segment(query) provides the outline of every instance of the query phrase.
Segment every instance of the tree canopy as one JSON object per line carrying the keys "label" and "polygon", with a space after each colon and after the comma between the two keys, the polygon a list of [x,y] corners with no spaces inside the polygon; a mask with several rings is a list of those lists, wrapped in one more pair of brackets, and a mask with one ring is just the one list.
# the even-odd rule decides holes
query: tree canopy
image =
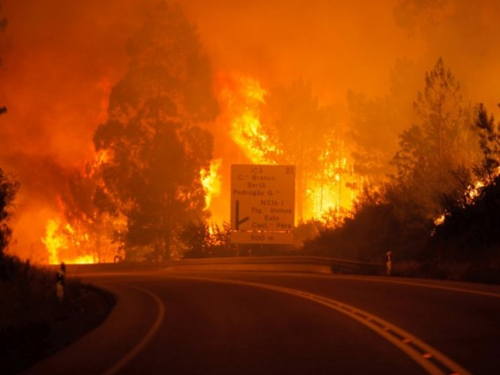
{"label": "tree canopy", "polygon": [[442,194],[452,194],[457,190],[463,190],[468,184],[458,175],[464,170],[470,170],[477,161],[480,154],[477,142],[477,132],[474,131],[471,110],[462,104],[462,96],[460,86],[450,69],[446,69],[441,58],[431,71],[425,75],[425,89],[419,92],[414,107],[418,121],[400,135],[399,149],[396,153],[392,161],[398,171],[393,182],[408,193],[408,197],[423,208],[428,218],[437,217],[442,211],[441,200]]}
{"label": "tree canopy", "polygon": [[209,61],[203,53],[195,28],[190,24],[179,6],[174,6],[162,1],[150,14],[141,29],[129,44],[130,67],[125,77],[113,87],[110,97],[107,122],[99,126],[94,136],[95,149],[107,155],[101,166],[103,182],[102,191],[127,220],[126,230],[120,233],[122,243],[128,251],[127,256],[134,257],[133,249],[142,249],[150,259],[167,258],[171,256],[171,248],[176,234],[184,223],[201,218],[204,214],[205,194],[200,178],[201,170],[208,170],[212,155],[213,141],[211,133],[202,125],[215,118],[219,108],[212,90],[212,81]]}
{"label": "tree canopy", "polygon": [[[354,217],[347,219],[341,229],[324,232],[318,240],[309,244],[309,248],[319,252],[325,247],[320,243],[325,240],[331,248],[348,249],[360,259],[382,259],[387,250],[393,251],[397,259],[415,260],[424,255],[423,251],[428,245],[436,220],[449,208],[461,207],[459,199],[474,180],[485,175],[484,170],[493,171],[498,150],[497,128],[492,119],[480,111],[475,125],[476,110],[463,105],[460,84],[440,58],[431,71],[425,75],[425,87],[418,93],[414,104],[415,122],[400,134],[399,147],[392,160],[396,173],[385,183],[369,187],[359,196]],[[483,164],[482,172],[478,167]],[[366,124],[370,123],[367,117]]]}

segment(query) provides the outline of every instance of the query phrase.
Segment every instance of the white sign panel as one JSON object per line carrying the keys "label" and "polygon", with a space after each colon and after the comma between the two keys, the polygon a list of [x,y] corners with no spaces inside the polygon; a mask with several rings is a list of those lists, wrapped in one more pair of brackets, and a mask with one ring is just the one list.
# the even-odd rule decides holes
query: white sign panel
{"label": "white sign panel", "polygon": [[[255,165],[232,165],[231,176],[231,216],[232,242],[239,243],[293,243],[295,188],[295,166]],[[260,235],[256,233],[265,233],[270,235]],[[274,237],[271,233],[277,233]]]}

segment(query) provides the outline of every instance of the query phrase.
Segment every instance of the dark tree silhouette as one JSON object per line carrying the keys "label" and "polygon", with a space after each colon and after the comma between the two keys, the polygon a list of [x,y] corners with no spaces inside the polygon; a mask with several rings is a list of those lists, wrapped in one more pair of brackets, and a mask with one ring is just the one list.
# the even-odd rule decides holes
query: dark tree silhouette
{"label": "dark tree silhouette", "polygon": [[478,159],[480,152],[477,141],[477,134],[472,127],[471,111],[463,106],[460,85],[450,70],[445,68],[442,59],[439,59],[433,69],[426,74],[424,91],[419,92],[414,106],[419,122],[403,132],[400,136],[400,148],[396,153],[392,161],[397,170],[394,182],[400,191],[404,191],[408,198],[425,209],[425,218],[430,219],[435,218],[442,213],[441,198],[443,194],[452,194],[457,190],[463,189],[463,181],[457,178],[457,171],[464,169],[472,169]]}
{"label": "dark tree silhouette", "polygon": [[19,188],[19,183],[11,178],[5,174],[0,167],[0,257],[4,251],[7,247],[10,241],[12,232],[10,227],[7,224],[8,221],[11,215],[11,208],[17,192]]}
{"label": "dark tree silhouette", "polygon": [[138,254],[133,249],[139,250],[151,259],[169,258],[176,235],[185,223],[202,218],[204,214],[205,195],[200,178],[200,172],[208,169],[212,155],[213,141],[211,133],[201,125],[214,119],[219,108],[212,90],[212,80],[209,61],[202,53],[198,36],[194,28],[188,21],[179,6],[172,6],[162,0],[146,20],[143,27],[129,43],[130,66],[126,76],[111,90],[108,121],[98,127],[94,137],[95,150],[107,153],[108,158],[100,167],[105,186],[100,190],[108,196],[107,202],[112,202],[127,218],[126,230],[122,232],[120,238],[127,251],[126,256],[130,258]]}
{"label": "dark tree silhouette", "polygon": [[489,117],[483,104],[479,104],[476,126],[479,132],[479,142],[481,150],[483,154],[483,158],[478,175],[486,173],[490,181],[493,178],[496,171],[500,165],[500,138],[499,125],[495,123],[493,115]]}
{"label": "dark tree silhouette", "polygon": [[[0,167],[0,258],[10,242],[12,232],[10,227],[6,224],[11,214],[10,209],[14,200],[19,187],[19,183],[6,175]],[[6,18],[2,18],[0,21],[0,31],[4,30],[7,24]],[[6,107],[0,107],[0,116],[6,112]]]}

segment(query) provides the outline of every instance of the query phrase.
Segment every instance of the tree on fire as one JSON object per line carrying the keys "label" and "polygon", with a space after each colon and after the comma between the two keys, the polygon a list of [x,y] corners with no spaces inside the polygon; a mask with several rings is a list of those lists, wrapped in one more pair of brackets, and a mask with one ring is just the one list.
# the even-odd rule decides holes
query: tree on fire
{"label": "tree on fire", "polygon": [[349,248],[362,259],[371,260],[381,260],[388,249],[392,249],[398,259],[416,259],[426,245],[434,226],[434,221],[445,211],[445,200],[454,199],[465,191],[471,182],[475,165],[481,160],[478,132],[474,129],[471,110],[462,106],[461,99],[460,86],[449,69],[445,69],[443,62],[440,58],[433,69],[426,76],[424,92],[419,92],[414,106],[418,121],[400,135],[400,147],[393,159],[397,172],[390,181],[376,188],[366,190],[358,199],[355,216],[347,220],[341,229],[324,231],[318,239],[308,243],[306,247],[313,253],[322,254],[326,248],[325,244],[335,245],[335,253]]}
{"label": "tree on fire", "polygon": [[113,87],[110,97],[107,122],[99,126],[94,136],[95,149],[108,152],[109,158],[101,166],[105,192],[127,219],[126,229],[120,236],[128,258],[138,256],[134,249],[146,252],[141,255],[154,259],[169,258],[176,235],[185,223],[202,218],[204,214],[205,194],[200,178],[200,171],[209,169],[213,145],[212,134],[201,127],[203,123],[214,119],[219,109],[211,88],[211,73],[208,59],[202,53],[198,36],[194,28],[188,21],[179,6],[172,6],[162,1],[147,18],[142,28],[129,44],[130,66],[126,76]]}
{"label": "tree on fire", "polygon": [[327,165],[332,165],[342,157],[334,152],[340,151],[339,142],[335,143],[335,133],[332,108],[320,106],[317,98],[313,95],[310,84],[300,79],[293,82],[289,85],[283,85],[273,88],[266,100],[267,104],[263,112],[263,126],[278,147],[283,152],[275,157],[280,164],[291,164],[296,166],[297,187],[296,192],[296,210],[300,222],[303,218],[306,210],[308,185],[313,179],[319,179],[318,183],[322,186],[328,184],[335,183],[334,176],[326,175],[327,171],[333,173],[333,168],[328,168]]}
{"label": "tree on fire", "polygon": [[498,171],[500,164],[500,124],[496,124],[493,115],[489,116],[484,106],[480,103],[477,115],[476,126],[479,130],[479,144],[483,153],[483,159],[478,167],[479,174],[483,177],[477,185],[470,188],[457,199],[448,199],[443,222],[436,226],[429,248],[429,256],[436,259],[465,262],[469,263],[468,277],[481,282],[489,282],[498,280],[498,261],[500,238],[497,226],[500,219],[500,178]]}
{"label": "tree on fire", "polygon": [[84,173],[78,169],[66,169],[65,174],[65,186],[60,189],[59,200],[60,204],[64,205],[64,214],[70,228],[59,228],[60,235],[65,235],[73,243],[79,243],[76,247],[79,256],[91,255],[96,262],[103,262],[113,260],[117,250],[114,244],[114,231],[118,229],[117,223],[120,223],[120,218],[108,196],[104,194],[101,186],[102,178],[99,167],[99,158],[91,163],[87,163]]}

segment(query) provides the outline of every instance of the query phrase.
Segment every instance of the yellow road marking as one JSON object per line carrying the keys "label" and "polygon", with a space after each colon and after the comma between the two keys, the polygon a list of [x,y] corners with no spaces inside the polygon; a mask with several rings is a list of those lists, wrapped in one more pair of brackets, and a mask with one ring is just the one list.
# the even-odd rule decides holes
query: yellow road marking
{"label": "yellow road marking", "polygon": [[192,276],[170,275],[169,277],[175,278],[201,280],[222,283],[250,286],[284,293],[307,299],[325,306],[342,313],[356,320],[381,336],[390,342],[416,362],[427,371],[430,375],[446,375],[453,373],[464,375],[472,375],[468,371],[436,349],[430,346],[421,340],[400,328],[372,314],[354,307],[332,299],[298,290],[265,284],[224,279]]}
{"label": "yellow road marking", "polygon": [[478,290],[447,286],[429,284],[427,283],[420,283],[408,281],[398,280],[391,280],[388,278],[379,279],[375,278],[360,277],[352,276],[340,276],[337,278],[348,280],[353,280],[370,282],[398,284],[414,286],[445,290],[451,291],[478,295],[491,297],[496,298],[500,298],[500,293],[482,291]]}

